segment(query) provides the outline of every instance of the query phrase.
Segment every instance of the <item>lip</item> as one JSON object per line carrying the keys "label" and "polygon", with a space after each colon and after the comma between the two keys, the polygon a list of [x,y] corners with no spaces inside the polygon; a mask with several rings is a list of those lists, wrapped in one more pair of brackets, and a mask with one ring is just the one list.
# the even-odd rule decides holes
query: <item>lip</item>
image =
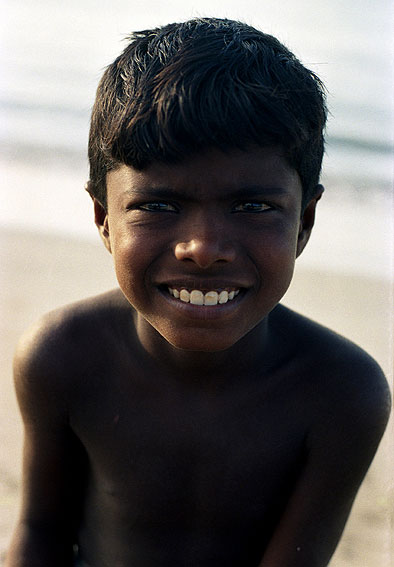
{"label": "lip", "polygon": [[[205,320],[210,319],[224,319],[233,316],[234,311],[237,311],[240,305],[244,300],[247,293],[246,288],[241,288],[239,294],[232,300],[224,304],[220,304],[211,306],[206,305],[202,306],[195,305],[190,303],[186,303],[174,298],[167,290],[167,283],[166,287],[162,286],[157,287],[157,291],[166,302],[173,308],[177,309],[178,313],[195,319]],[[183,287],[185,287],[185,283],[183,283]],[[172,286],[176,285],[174,282]],[[229,285],[224,287],[230,287]]]}
{"label": "lip", "polygon": [[236,281],[230,279],[208,278],[210,279],[192,278],[188,277],[186,278],[166,279],[166,280],[159,282],[156,285],[161,288],[167,287],[179,289],[186,289],[191,290],[195,289],[207,292],[213,290],[246,289],[251,287],[250,283],[244,282],[238,280]]}

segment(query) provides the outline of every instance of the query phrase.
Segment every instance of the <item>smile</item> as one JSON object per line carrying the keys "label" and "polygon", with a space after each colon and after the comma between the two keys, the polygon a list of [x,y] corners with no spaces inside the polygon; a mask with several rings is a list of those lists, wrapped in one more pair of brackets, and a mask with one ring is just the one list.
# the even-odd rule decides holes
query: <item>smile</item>
{"label": "smile", "polygon": [[233,300],[239,293],[239,289],[222,290],[220,291],[213,290],[205,293],[203,291],[195,289],[189,291],[189,290],[183,288],[179,290],[177,289],[168,287],[168,291],[170,295],[182,302],[200,306],[210,306],[226,304],[229,301]]}

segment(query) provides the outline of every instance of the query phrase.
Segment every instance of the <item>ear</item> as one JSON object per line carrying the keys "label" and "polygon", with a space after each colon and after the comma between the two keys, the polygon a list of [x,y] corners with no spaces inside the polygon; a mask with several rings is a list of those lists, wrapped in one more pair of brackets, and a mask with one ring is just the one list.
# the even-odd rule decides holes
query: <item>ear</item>
{"label": "ear", "polygon": [[104,207],[96,198],[92,197],[93,202],[94,206],[94,215],[95,223],[98,229],[101,238],[105,246],[110,253],[112,253],[111,248],[109,229],[108,217],[108,213]]}
{"label": "ear", "polygon": [[324,191],[324,187],[320,184],[316,186],[314,196],[303,209],[302,215],[300,220],[300,224],[297,244],[297,248],[296,257],[300,255],[304,249],[309,239],[314,223],[317,203],[320,199]]}

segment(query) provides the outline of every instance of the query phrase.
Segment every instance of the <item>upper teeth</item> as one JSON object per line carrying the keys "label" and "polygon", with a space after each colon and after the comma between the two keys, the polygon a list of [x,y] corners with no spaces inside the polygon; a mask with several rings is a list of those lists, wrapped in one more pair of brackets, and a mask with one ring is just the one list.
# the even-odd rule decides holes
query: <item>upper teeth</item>
{"label": "upper teeth", "polygon": [[189,292],[188,290],[184,289],[179,290],[171,288],[168,288],[169,293],[178,299],[186,303],[190,303],[196,305],[214,305],[226,303],[239,294],[239,290],[234,290],[230,291],[224,290],[219,292],[215,291],[209,291],[205,294],[201,291],[195,289]]}

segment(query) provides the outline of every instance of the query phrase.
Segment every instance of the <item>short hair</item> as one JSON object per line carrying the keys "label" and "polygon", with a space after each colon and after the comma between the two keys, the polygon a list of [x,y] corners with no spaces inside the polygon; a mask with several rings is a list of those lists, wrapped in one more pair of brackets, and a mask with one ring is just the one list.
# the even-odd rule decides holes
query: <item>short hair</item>
{"label": "short hair", "polygon": [[182,23],[175,23],[149,30],[133,33],[123,53],[106,69],[98,87],[96,99],[92,112],[89,142],[90,181],[88,191],[106,207],[106,174],[124,163],[141,171],[154,162],[175,163],[211,147],[226,151],[233,149],[245,150],[254,146],[279,145],[290,165],[298,172],[302,184],[304,204],[312,197],[319,180],[324,149],[324,131],[327,115],[324,86],[315,73],[305,68],[295,56],[275,38],[241,22],[215,18],[198,18]]}

